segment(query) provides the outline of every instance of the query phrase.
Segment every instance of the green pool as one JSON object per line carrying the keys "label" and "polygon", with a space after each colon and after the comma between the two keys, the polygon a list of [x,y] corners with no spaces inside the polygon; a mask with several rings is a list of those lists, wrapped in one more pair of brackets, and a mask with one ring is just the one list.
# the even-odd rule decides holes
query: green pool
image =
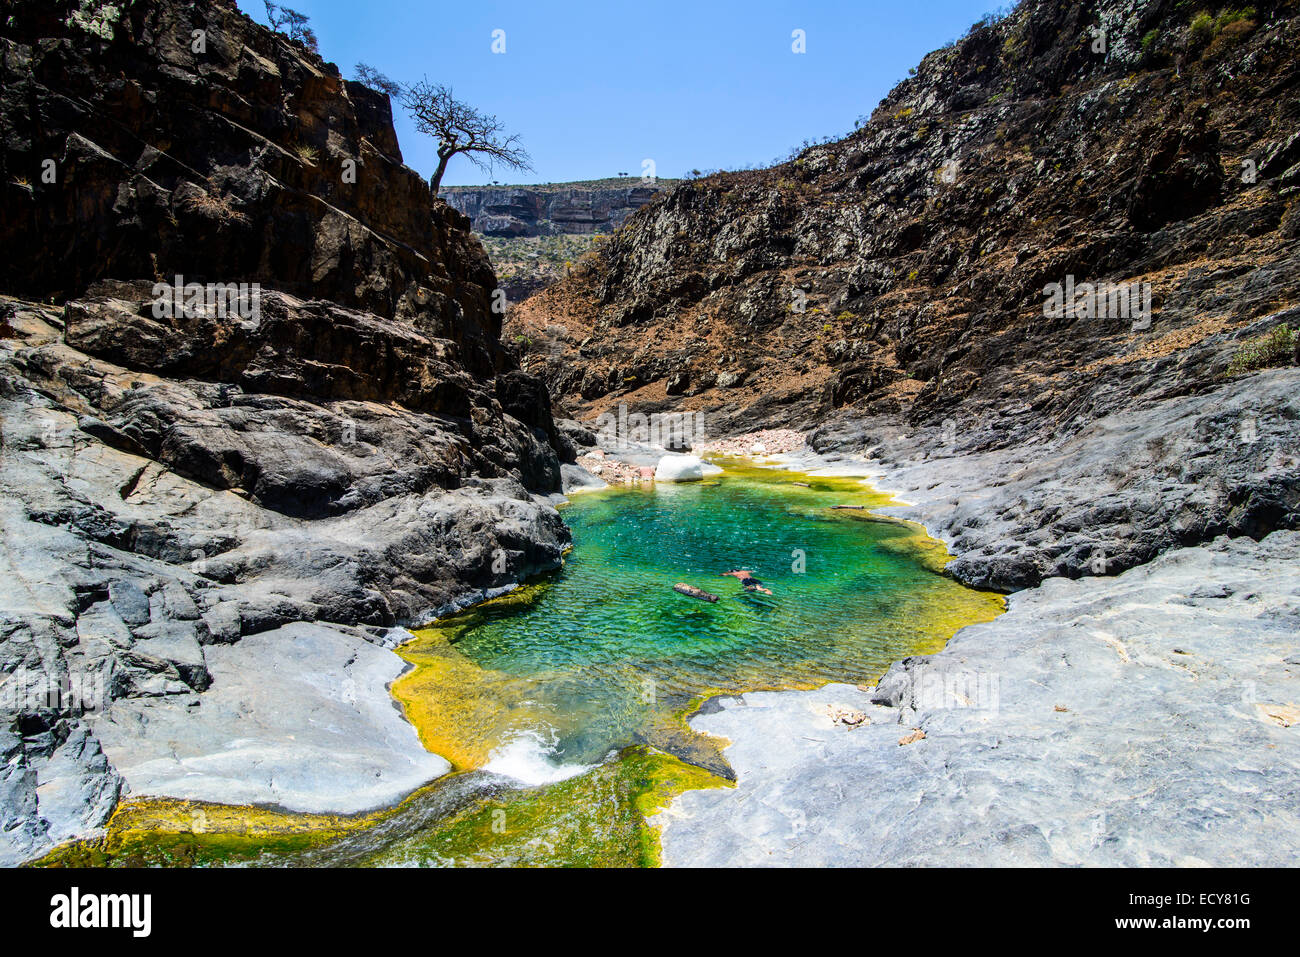
{"label": "green pool", "polygon": [[[970,590],[943,576],[947,551],[918,527],[871,513],[890,500],[856,479],[820,477],[720,460],[724,473],[705,483],[608,490],[576,496],[562,511],[573,532],[574,546],[562,570],[417,633],[399,652],[414,666],[391,689],[428,748],[451,759],[456,771],[412,795],[395,808],[350,818],[160,800],[124,803],[101,839],[63,846],[41,863],[95,866],[259,863],[301,865],[643,866],[657,863],[658,837],[645,820],[686,788],[730,786],[723,741],[691,732],[685,718],[709,694],[817,686],[829,681],[873,682],[895,659],[938,650],[959,627],[996,617],[1004,608],[1001,596]],[[725,570],[751,570],[774,594],[747,593]],[[720,600],[710,604],[672,591],[678,581],[715,593]],[[195,818],[210,822],[201,834],[191,830]]]}
{"label": "green pool", "polygon": [[[818,477],[721,460],[724,472],[711,481],[583,493],[562,509],[575,543],[562,572],[423,631],[401,652],[417,668],[394,689],[428,746],[462,768],[487,767],[534,785],[559,779],[603,761],[613,750],[647,744],[725,773],[713,743],[685,730],[682,714],[708,693],[817,686],[828,681],[873,682],[893,660],[938,649],[959,626],[995,617],[1003,608],[1001,597],[968,589],[941,574],[948,553],[917,526],[878,516],[869,510],[890,500],[856,479]],[[750,569],[774,594],[746,593],[737,579],[721,575],[731,569]],[[673,591],[679,581],[718,595],[712,604]]]}

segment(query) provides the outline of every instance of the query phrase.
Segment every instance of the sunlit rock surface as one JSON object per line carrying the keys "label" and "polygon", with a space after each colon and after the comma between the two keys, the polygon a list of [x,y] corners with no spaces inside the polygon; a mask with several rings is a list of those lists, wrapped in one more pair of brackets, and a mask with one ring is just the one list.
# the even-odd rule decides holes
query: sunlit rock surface
{"label": "sunlit rock surface", "polygon": [[735,790],[688,791],[651,822],[663,826],[664,864],[686,866],[1106,865],[1113,866],[1290,866],[1300,851],[1300,811],[1291,797],[1300,789],[1300,533],[1281,530],[1258,542],[1240,538],[1172,552],[1114,578],[1055,579],[1011,597],[1007,615],[961,631],[941,653],[900,661],[874,689],[834,684],[812,692],[755,693],[711,702],[690,726],[732,742],[724,753],[738,776]]}
{"label": "sunlit rock surface", "polygon": [[659,482],[680,482],[701,480],[704,476],[704,464],[697,456],[689,455],[666,455],[659,459],[654,472],[654,481]]}
{"label": "sunlit rock surface", "polygon": [[109,759],[123,776],[128,797],[165,796],[228,804],[270,804],[292,811],[354,813],[389,805],[450,769],[448,761],[425,750],[413,729],[393,706],[387,687],[406,667],[400,659],[357,634],[329,626],[299,623],[251,636],[234,645],[213,646],[206,652],[214,683],[209,693],[191,696],[181,708],[147,697],[120,702],[107,714],[90,721]]}

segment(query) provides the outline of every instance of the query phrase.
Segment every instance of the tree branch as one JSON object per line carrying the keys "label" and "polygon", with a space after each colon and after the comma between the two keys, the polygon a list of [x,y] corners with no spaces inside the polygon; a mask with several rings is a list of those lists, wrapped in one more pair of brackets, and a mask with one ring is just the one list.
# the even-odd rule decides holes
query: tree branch
{"label": "tree branch", "polygon": [[[455,98],[451,88],[443,84],[430,83],[427,78],[401,88],[401,102],[413,119],[419,131],[436,139],[440,161],[456,155],[464,155],[479,168],[490,173],[497,162],[518,170],[532,170],[530,159],[516,134],[506,135],[504,126],[494,115],[483,113]],[[436,190],[446,163],[442,162],[431,186]]]}

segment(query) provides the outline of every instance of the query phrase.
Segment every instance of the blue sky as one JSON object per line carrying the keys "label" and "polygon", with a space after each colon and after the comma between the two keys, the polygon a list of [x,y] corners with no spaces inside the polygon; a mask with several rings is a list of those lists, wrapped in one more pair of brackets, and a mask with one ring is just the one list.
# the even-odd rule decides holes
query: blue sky
{"label": "blue sky", "polygon": [[[566,181],[641,172],[644,158],[654,159],[658,176],[675,178],[690,170],[766,165],[805,140],[846,134],[926,52],[964,34],[969,25],[998,4],[995,0],[818,0],[802,3],[773,0],[663,0],[655,3],[573,0],[519,2],[396,0],[289,0],[288,5],[309,16],[323,55],[350,77],[359,60],[402,82],[425,77],[452,85],[458,98],[499,117],[532,155],[534,173],[499,170],[490,178],[461,156],[452,160],[443,185]],[[394,110],[405,161],[428,177],[436,164],[433,142],[417,133],[403,112]],[[238,0],[242,9],[265,24],[263,0]],[[807,53],[792,53],[792,31],[804,30]],[[505,30],[505,54],[492,53],[493,30]]]}

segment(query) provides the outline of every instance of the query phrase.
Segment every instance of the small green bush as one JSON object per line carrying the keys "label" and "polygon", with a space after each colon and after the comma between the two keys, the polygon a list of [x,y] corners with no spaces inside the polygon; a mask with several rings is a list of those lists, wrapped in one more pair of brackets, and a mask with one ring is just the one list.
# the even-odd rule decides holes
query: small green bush
{"label": "small green bush", "polygon": [[[1240,9],[1224,8],[1215,16],[1204,10],[1198,12],[1192,19],[1189,25],[1189,31],[1192,41],[1199,45],[1207,44],[1213,40],[1228,27],[1234,24],[1253,20],[1256,15],[1255,7],[1245,7]],[[1249,30],[1243,27],[1233,32],[1238,35]]]}
{"label": "small green bush", "polygon": [[1255,7],[1248,7],[1235,10],[1227,8],[1220,12],[1215,21],[1215,30],[1216,34],[1231,24],[1236,22],[1255,19],[1256,13]]}
{"label": "small green bush", "polygon": [[1256,26],[1255,21],[1248,20],[1235,20],[1225,26],[1217,35],[1209,50],[1209,54],[1215,54],[1238,44],[1253,32]]}
{"label": "small green bush", "polygon": [[1206,11],[1200,11],[1194,16],[1189,25],[1189,30],[1192,40],[1200,44],[1208,43],[1213,39],[1215,32],[1215,18]]}
{"label": "small green bush", "polygon": [[1236,376],[1268,367],[1286,365],[1295,360],[1296,348],[1296,331],[1282,324],[1266,335],[1252,339],[1243,344],[1231,360],[1226,371],[1228,376]]}

